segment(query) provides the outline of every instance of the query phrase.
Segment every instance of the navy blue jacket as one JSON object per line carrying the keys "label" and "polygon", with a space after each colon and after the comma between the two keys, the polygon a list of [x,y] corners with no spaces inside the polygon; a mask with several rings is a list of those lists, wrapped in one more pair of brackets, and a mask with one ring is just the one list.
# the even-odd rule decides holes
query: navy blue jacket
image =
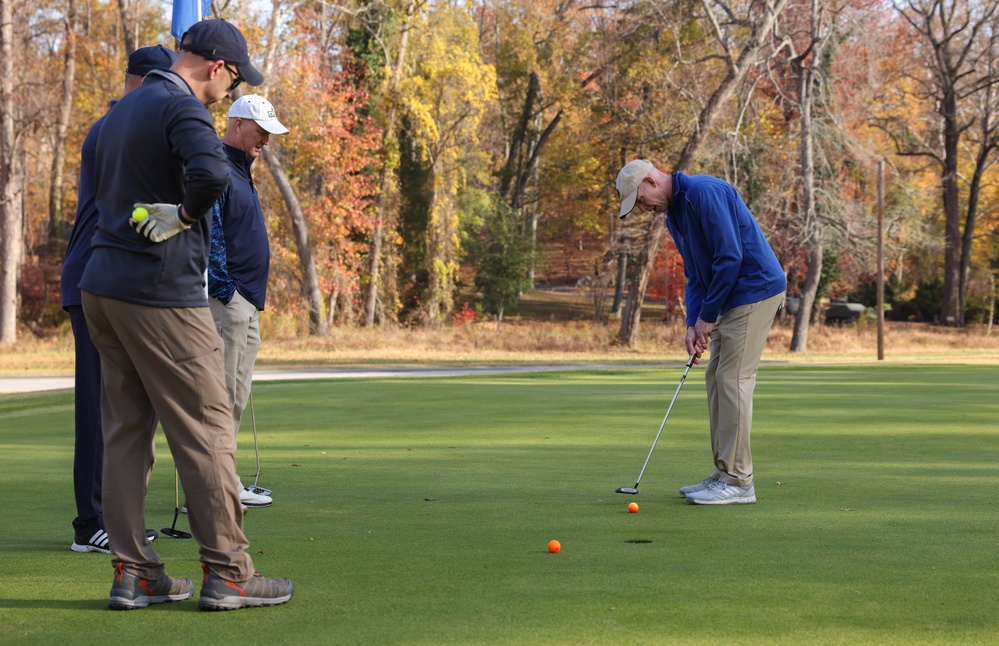
{"label": "navy blue jacket", "polygon": [[687,325],[693,327],[698,317],[709,323],[715,323],[719,315],[737,306],[761,301],[786,291],[786,280],[782,267],[747,206],[735,189],[724,180],[704,175],[689,176],[676,171],[673,175],[673,197],[667,212],[667,226],[684,261],[684,272],[687,280],[686,291]]}
{"label": "navy blue jacket", "polygon": [[[207,306],[204,279],[209,253],[211,220],[205,216],[228,183],[229,167],[209,112],[182,78],[171,71],[153,70],[140,87],[126,95],[110,110],[98,136],[95,175],[96,200],[99,216],[91,257],[79,286],[85,291],[136,304],[163,308]],[[183,204],[188,214],[197,219],[191,228],[161,243],[153,243],[128,226],[134,202]]]}
{"label": "navy blue jacket", "polygon": [[[98,217],[94,192],[94,176],[97,138],[102,125],[107,117],[107,112],[92,125],[85,138],[81,150],[80,174],[77,195],[78,199],[76,217],[70,236],[62,269],[61,280],[62,308],[82,305],[79,283],[85,267],[91,255],[91,244]],[[112,101],[110,107],[114,106],[117,101]]]}
{"label": "navy blue jacket", "polygon": [[251,173],[252,160],[244,151],[222,143],[230,165],[229,185],[213,207],[210,257],[208,275],[209,296],[228,304],[236,290],[259,310],[264,309],[269,270],[270,253],[266,224]]}

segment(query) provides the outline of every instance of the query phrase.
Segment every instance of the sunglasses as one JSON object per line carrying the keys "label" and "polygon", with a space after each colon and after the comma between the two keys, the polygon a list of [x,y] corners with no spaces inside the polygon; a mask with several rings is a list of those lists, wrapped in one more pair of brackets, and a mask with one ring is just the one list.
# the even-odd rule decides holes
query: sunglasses
{"label": "sunglasses", "polygon": [[226,70],[230,72],[234,77],[234,79],[232,83],[229,87],[227,91],[231,92],[244,82],[245,79],[242,77],[238,71],[230,67],[229,64],[224,62],[224,66]]}

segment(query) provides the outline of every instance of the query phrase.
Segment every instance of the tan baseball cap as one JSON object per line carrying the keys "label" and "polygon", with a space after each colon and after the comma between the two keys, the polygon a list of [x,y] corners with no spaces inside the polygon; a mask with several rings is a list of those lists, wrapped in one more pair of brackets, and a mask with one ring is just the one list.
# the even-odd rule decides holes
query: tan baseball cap
{"label": "tan baseball cap", "polygon": [[624,218],[634,209],[637,197],[637,191],[641,183],[649,174],[655,166],[647,160],[637,159],[626,164],[618,174],[616,182],[616,189],[622,202],[620,214],[620,219]]}

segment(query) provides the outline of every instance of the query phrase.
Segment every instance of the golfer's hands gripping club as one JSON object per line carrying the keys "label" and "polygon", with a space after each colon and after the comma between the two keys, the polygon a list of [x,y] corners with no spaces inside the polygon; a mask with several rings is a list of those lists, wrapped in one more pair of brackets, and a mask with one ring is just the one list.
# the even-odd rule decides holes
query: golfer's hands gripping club
{"label": "golfer's hands gripping club", "polygon": [[697,359],[700,359],[702,353],[708,350],[711,335],[715,327],[714,323],[709,323],[698,318],[695,325],[687,328],[685,343],[686,349],[689,355],[696,355],[694,363],[698,363]]}
{"label": "golfer's hands gripping club", "polygon": [[135,203],[133,212],[129,222],[130,226],[152,242],[160,243],[190,228],[190,224],[185,223],[181,214],[181,205],[167,204],[160,203],[152,204]]}

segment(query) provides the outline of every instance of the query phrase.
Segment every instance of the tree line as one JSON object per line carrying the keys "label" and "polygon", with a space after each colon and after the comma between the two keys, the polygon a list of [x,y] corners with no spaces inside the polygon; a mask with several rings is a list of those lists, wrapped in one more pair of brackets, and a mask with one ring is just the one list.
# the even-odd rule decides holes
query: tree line
{"label": "tree line", "polygon": [[[964,326],[994,317],[995,273],[999,271],[997,158],[999,154],[999,0],[347,0],[340,2],[309,0],[214,0],[213,13],[240,26],[267,81],[251,91],[267,96],[292,134],[272,140],[255,172],[273,245],[271,309],[308,322],[307,333],[324,336],[336,325],[442,325],[455,313],[458,294],[473,289],[497,319],[534,281],[543,245],[597,242],[602,249],[588,278],[599,320],[619,319],[621,341],[634,343],[646,296],[663,297],[672,313],[682,311],[682,273],[660,217],[615,218],[614,177],[625,161],[644,156],[668,170],[717,175],[735,185],[753,210],[788,274],[789,294],[800,299],[791,350],[803,351],[823,297],[871,301],[876,277],[876,165],[886,162],[885,217],[886,297],[895,318]],[[155,43],[176,46],[159,0],[0,0],[0,346],[15,343],[19,324],[44,327],[59,321],[59,269],[75,211],[80,146],[89,127],[120,93],[128,52]],[[221,133],[226,121],[224,104],[213,109]]]}

